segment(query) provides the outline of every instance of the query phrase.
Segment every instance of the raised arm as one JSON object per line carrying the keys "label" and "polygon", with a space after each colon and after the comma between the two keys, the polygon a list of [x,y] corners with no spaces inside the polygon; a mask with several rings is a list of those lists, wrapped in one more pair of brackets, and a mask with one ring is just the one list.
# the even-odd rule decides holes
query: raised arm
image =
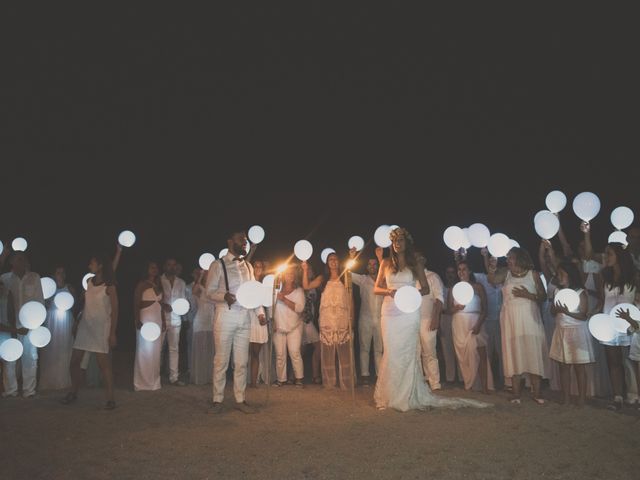
{"label": "raised arm", "polygon": [[302,273],[303,271],[302,278],[303,290],[312,290],[320,287],[323,283],[324,279],[323,275],[319,275],[313,279],[314,280],[309,281],[308,276],[308,265],[306,261],[301,263]]}
{"label": "raised arm", "polygon": [[552,258],[556,258],[555,257],[551,243],[547,240],[542,239],[540,245],[538,254],[541,270],[547,279],[551,280],[555,275],[556,266]]}
{"label": "raised arm", "polygon": [[487,279],[492,285],[497,286],[503,284],[506,280],[508,269],[505,267],[500,267],[490,266],[487,275]]}
{"label": "raised arm", "polygon": [[393,297],[395,294],[395,290],[387,288],[386,277],[386,272],[389,267],[389,261],[386,259],[384,259],[380,267],[374,288],[374,294],[382,296],[389,296]]}
{"label": "raised arm", "polygon": [[123,248],[119,243],[117,243],[116,252],[114,258],[112,262],[112,268],[115,274],[116,270],[117,271],[120,261]]}
{"label": "raised arm", "polygon": [[[558,237],[560,241],[562,248],[563,254],[565,257],[569,256],[573,254],[573,252],[562,227],[562,223],[560,222],[560,225],[558,233]],[[556,214],[556,215],[560,221],[560,218],[559,214]]]}

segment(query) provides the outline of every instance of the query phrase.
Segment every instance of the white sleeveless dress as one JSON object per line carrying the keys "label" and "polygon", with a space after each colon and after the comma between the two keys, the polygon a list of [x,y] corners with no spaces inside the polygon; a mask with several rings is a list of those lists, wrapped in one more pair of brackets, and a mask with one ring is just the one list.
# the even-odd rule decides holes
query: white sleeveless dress
{"label": "white sleeveless dress", "polygon": [[[51,334],[50,343],[39,351],[39,362],[40,376],[38,384],[40,389],[65,389],[71,385],[71,380],[69,368],[73,342],[73,333],[74,318],[71,310],[61,311],[56,308],[53,300],[49,300],[48,304],[46,326]],[[63,292],[71,293],[66,285],[65,287],[56,289],[56,294]]]}
{"label": "white sleeveless dress", "polygon": [[505,377],[510,377],[527,373],[549,378],[549,351],[542,322],[540,307],[537,302],[522,298],[515,297],[512,292],[514,288],[524,286],[531,293],[536,293],[536,287],[533,272],[529,271],[523,278],[513,277],[509,271],[503,287],[503,304],[500,321],[502,336],[503,367]]}
{"label": "white sleeveless dress", "polygon": [[[480,331],[477,335],[472,334],[472,330],[480,318],[481,308],[481,298],[475,293],[469,305],[468,303],[462,311],[454,313],[452,320],[452,328],[453,340],[459,367],[464,381],[465,389],[469,390],[473,388],[477,390],[482,388],[481,380],[478,371],[481,360],[477,350],[478,348],[487,346],[488,338],[484,323]],[[493,390],[494,386],[492,370],[487,357],[487,382],[489,390]]]}
{"label": "white sleeveless dress", "polygon": [[[556,314],[556,327],[552,338],[550,352],[550,358],[558,362],[568,364],[588,364],[595,362],[595,357],[592,340],[588,328],[588,321],[577,320],[563,313]],[[576,291],[580,295],[584,290],[580,289]],[[577,313],[577,310],[571,313]]]}
{"label": "white sleeveless dress", "polygon": [[[153,341],[149,341],[143,338],[141,334],[141,330],[136,330],[136,355],[134,365],[134,391],[157,390],[161,388],[160,371],[160,365],[162,344],[159,338]],[[160,301],[162,300],[162,293],[158,294],[151,288],[147,288],[142,295],[142,300],[146,302],[152,302],[154,303],[140,310],[140,320],[143,325],[149,322],[155,323],[162,328],[162,309]]]}
{"label": "white sleeveless dress", "polygon": [[[421,318],[420,309],[413,313],[404,313],[397,308],[393,298],[386,296],[382,306],[382,330],[384,351],[374,396],[377,408],[393,408],[402,412],[414,409],[424,410],[430,407],[457,408],[470,406],[482,408],[492,406],[486,403],[472,400],[440,397],[433,394],[424,379],[420,358],[420,346],[419,333]],[[415,286],[414,274],[408,269],[395,273],[388,270],[386,276],[387,288],[398,289],[404,286]]]}
{"label": "white sleeveless dress", "polygon": [[85,293],[85,305],[73,347],[75,349],[91,352],[100,353],[109,353],[110,349],[109,344],[109,340],[111,324],[111,301],[107,291],[107,286],[104,284],[96,286],[91,279],[87,285],[87,290]]}

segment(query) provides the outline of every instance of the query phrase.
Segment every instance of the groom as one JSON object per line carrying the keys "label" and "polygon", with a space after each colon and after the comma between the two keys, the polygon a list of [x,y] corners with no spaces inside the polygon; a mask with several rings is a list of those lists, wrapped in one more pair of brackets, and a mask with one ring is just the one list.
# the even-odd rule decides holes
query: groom
{"label": "groom", "polygon": [[[222,413],[227,371],[232,350],[234,366],[234,393],[237,409],[248,414],[257,413],[255,409],[246,403],[245,396],[250,337],[250,326],[251,322],[250,311],[239,304],[236,299],[236,294],[241,284],[255,279],[252,267],[245,259],[247,239],[244,231],[232,231],[227,238],[228,254],[212,264],[208,274],[206,285],[206,296],[216,304],[214,319],[214,340],[215,348],[213,372],[213,405],[210,413]],[[255,310],[262,325],[266,324],[264,309],[260,307]]]}

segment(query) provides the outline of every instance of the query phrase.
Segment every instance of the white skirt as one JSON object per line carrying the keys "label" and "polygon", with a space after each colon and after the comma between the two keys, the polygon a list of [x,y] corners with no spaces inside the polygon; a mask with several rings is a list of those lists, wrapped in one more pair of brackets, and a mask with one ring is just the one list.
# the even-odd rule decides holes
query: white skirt
{"label": "white skirt", "polygon": [[584,325],[570,326],[556,326],[552,339],[549,356],[555,361],[566,364],[586,364],[595,362],[595,354],[590,334],[588,330],[587,321]]}
{"label": "white skirt", "polygon": [[250,314],[251,319],[250,336],[250,343],[264,344],[268,342],[268,330],[267,325],[260,325],[258,317],[253,311]]}

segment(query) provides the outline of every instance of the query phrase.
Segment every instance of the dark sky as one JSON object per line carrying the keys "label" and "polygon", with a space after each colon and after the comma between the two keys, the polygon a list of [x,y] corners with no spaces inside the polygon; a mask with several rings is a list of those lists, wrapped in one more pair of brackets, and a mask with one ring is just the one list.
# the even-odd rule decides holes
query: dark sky
{"label": "dark sky", "polygon": [[[600,246],[612,228],[607,218],[612,208],[625,203],[638,211],[638,125],[637,26],[630,12],[593,10],[467,10],[460,6],[455,11],[411,10],[386,2],[382,7],[295,3],[285,6],[264,2],[259,6],[231,6],[201,10],[181,4],[97,8],[94,4],[67,11],[58,4],[22,12],[3,6],[0,146],[2,150],[3,242],[20,233],[30,239],[34,268],[46,273],[56,261],[66,262],[75,280],[83,273],[90,251],[113,247],[118,231],[130,227],[140,236],[137,246],[126,254],[121,275],[129,279],[145,259],[177,255],[188,269],[205,249],[218,254],[230,225],[262,224],[267,232],[261,256],[284,256],[296,240],[309,235],[318,253],[326,245],[342,250],[351,234],[369,238],[381,222],[408,226],[436,269],[450,260],[440,236],[447,225],[484,222],[494,231],[503,231],[533,250],[538,246],[531,220],[550,190],[560,188],[571,197],[587,189],[600,194],[604,209],[593,225]],[[575,233],[578,223],[567,210],[567,228]]]}

